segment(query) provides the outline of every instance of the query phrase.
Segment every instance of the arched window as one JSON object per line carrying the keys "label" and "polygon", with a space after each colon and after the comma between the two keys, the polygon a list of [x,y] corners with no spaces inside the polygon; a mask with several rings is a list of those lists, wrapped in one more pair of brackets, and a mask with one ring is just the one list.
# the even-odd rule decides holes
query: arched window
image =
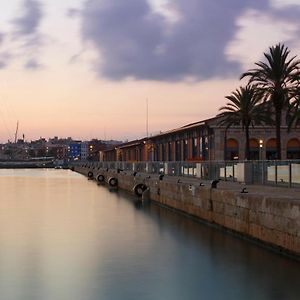
{"label": "arched window", "polygon": [[300,159],[300,143],[299,139],[295,138],[291,139],[290,139],[287,144],[287,159]]}
{"label": "arched window", "polygon": [[272,138],[268,140],[266,144],[266,159],[268,160],[272,160],[277,159],[278,155],[277,157],[276,143],[276,139],[274,138]]}
{"label": "arched window", "polygon": [[231,138],[227,140],[226,145],[226,159],[229,160],[234,160],[239,158],[239,146],[238,141],[232,138]]}
{"label": "arched window", "polygon": [[253,138],[249,140],[250,151],[249,155],[250,153],[250,160],[258,160],[259,158],[259,141],[256,139]]}

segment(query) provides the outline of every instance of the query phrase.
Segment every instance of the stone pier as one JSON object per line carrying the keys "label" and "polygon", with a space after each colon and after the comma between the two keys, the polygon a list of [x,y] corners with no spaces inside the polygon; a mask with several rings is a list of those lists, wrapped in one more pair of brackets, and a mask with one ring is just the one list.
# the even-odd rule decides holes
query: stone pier
{"label": "stone pier", "polygon": [[227,230],[234,232],[242,236],[264,244],[278,251],[300,259],[300,189],[292,189],[250,185],[248,186],[237,183],[220,181],[216,188],[212,188],[211,182],[201,180],[194,178],[186,178],[171,176],[164,176],[160,178],[158,174],[149,174],[102,169],[94,167],[77,166],[74,170],[86,176],[91,170],[96,178],[97,174],[102,174],[105,178],[112,177],[117,177],[118,181],[118,188],[132,192],[135,185],[139,183],[143,183],[149,188],[148,192],[151,200],[171,208],[200,219],[206,222],[220,226]]}

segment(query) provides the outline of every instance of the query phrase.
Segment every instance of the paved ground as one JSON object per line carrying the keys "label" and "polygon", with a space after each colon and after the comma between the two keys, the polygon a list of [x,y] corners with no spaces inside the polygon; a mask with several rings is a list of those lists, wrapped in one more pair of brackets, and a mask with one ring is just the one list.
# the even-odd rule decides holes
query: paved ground
{"label": "paved ground", "polygon": [[218,184],[218,188],[222,189],[231,190],[238,190],[242,191],[243,188],[247,188],[245,189],[250,193],[254,193],[265,194],[269,196],[274,196],[278,197],[279,195],[285,198],[291,198],[296,199],[300,201],[300,188],[292,188],[276,186],[272,186],[254,185],[231,182],[225,181],[227,182],[221,182]]}
{"label": "paved ground", "polygon": [[[300,201],[300,188],[291,188],[279,186],[257,185],[245,184],[236,182],[224,181],[220,181],[217,186],[217,188],[225,190],[241,191],[244,187],[248,193],[263,194],[270,196],[278,197],[279,195],[284,198],[294,199]],[[173,176],[175,177],[166,176],[163,180],[174,182],[179,180],[179,182],[184,183],[197,185],[201,183],[207,186],[211,186],[211,181],[202,180],[198,178],[179,177]]]}

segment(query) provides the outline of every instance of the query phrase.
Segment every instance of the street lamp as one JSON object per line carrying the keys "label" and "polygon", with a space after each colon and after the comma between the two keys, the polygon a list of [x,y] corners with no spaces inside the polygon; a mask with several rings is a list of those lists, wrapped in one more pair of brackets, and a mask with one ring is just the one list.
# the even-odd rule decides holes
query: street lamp
{"label": "street lamp", "polygon": [[262,160],[262,155],[263,141],[261,138],[259,141],[259,152],[260,160]]}

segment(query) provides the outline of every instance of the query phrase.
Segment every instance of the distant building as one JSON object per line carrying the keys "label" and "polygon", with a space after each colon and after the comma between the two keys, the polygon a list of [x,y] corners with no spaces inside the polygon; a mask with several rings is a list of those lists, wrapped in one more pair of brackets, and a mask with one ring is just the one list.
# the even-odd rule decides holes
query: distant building
{"label": "distant building", "polygon": [[120,144],[120,142],[112,140],[106,141],[95,139],[82,142],[78,140],[74,140],[70,137],[66,138],[59,138],[57,135],[47,141],[45,138],[41,137],[38,139],[27,143],[24,139],[20,139],[15,143],[8,142],[0,146],[0,159],[4,160],[9,159],[23,160],[26,159],[42,157],[50,157],[54,159],[64,161],[68,159],[75,160],[73,159],[92,160],[99,160],[99,153],[112,145]]}
{"label": "distant building", "polygon": [[94,139],[90,141],[88,147],[88,159],[91,160],[98,161],[103,159],[103,151],[109,148],[114,147],[117,145],[119,145],[121,142],[113,140],[107,141],[95,139]]}
{"label": "distant building", "polygon": [[54,144],[56,145],[51,144],[47,144],[46,149],[46,156],[50,156],[56,158],[54,159],[62,160],[66,159],[68,156],[68,146],[66,145]]}
{"label": "distant building", "polygon": [[70,143],[68,147],[68,155],[69,159],[73,159],[72,160],[76,159],[80,159],[81,155],[81,142],[79,141],[74,141]]}
{"label": "distant building", "polygon": [[81,145],[81,160],[86,160],[88,157],[88,151],[89,143],[87,142],[82,142]]}

